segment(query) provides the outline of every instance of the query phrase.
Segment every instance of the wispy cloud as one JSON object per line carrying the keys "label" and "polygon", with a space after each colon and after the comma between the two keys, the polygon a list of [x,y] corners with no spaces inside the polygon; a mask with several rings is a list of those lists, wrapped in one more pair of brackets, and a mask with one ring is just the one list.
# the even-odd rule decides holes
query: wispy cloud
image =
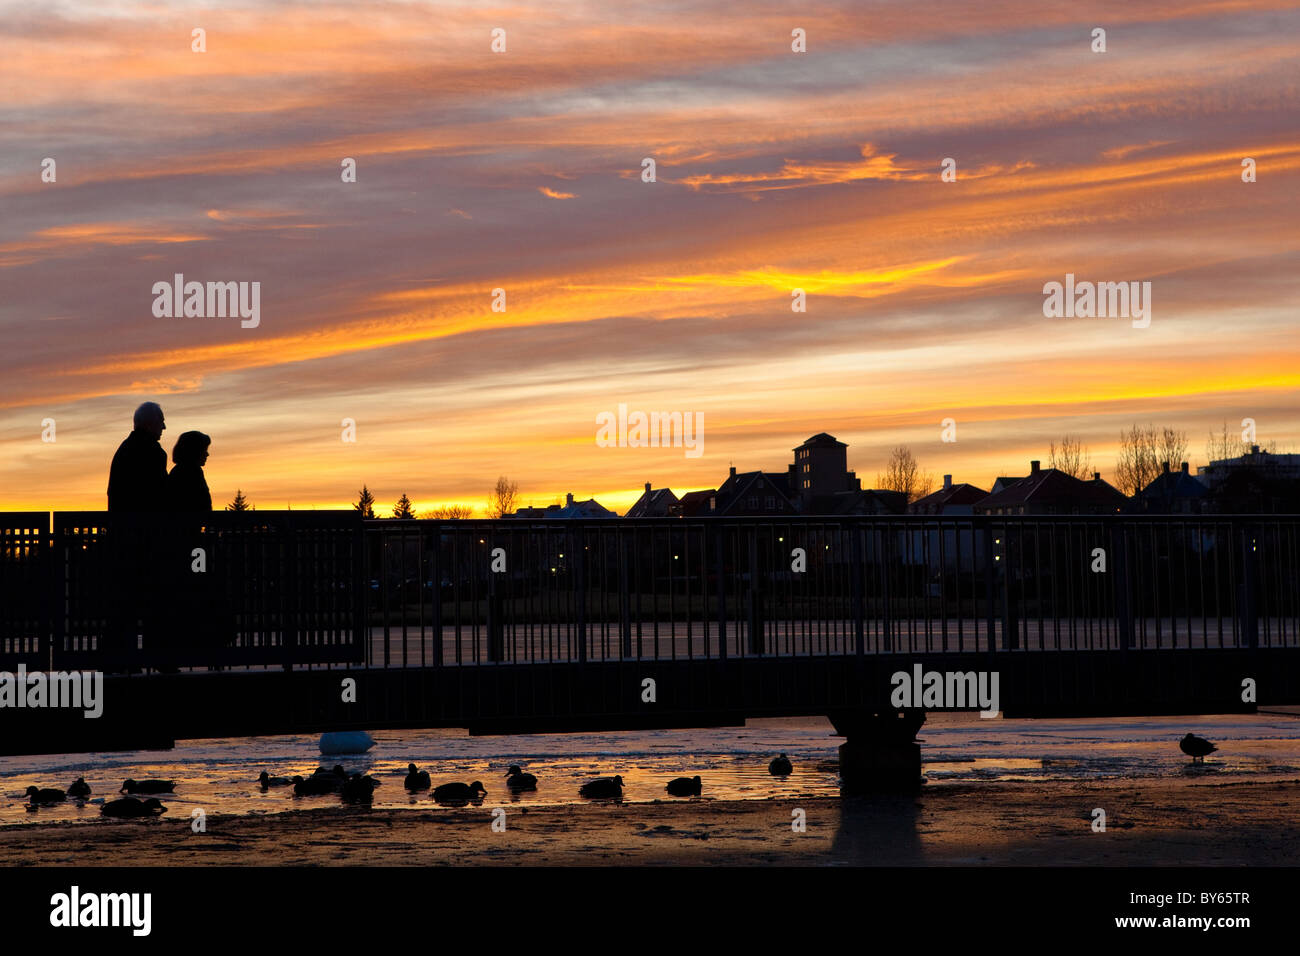
{"label": "wispy cloud", "polygon": [[[197,427],[215,436],[208,477],[219,499],[241,486],[258,501],[338,505],[364,479],[386,498],[480,501],[498,473],[517,475],[526,496],[549,502],[569,489],[625,505],[647,479],[682,490],[716,485],[727,461],[780,468],[795,443],[822,429],[850,442],[851,464],[873,475],[891,443],[911,442],[926,468],[978,482],[1036,456],[1062,431],[1083,435],[1103,468],[1127,419],[1166,420],[1190,434],[1250,415],[1280,444],[1300,442],[1300,349],[1293,331],[1300,249],[1291,211],[1300,203],[1300,12],[1283,0],[1070,4],[941,4],[925,17],[905,0],[878,3],[866,18],[853,0],[820,0],[799,10],[809,52],[792,53],[787,9],[701,0],[651,18],[577,2],[501,7],[335,3],[219,4],[205,11],[208,53],[189,52],[193,12],[128,0],[108,6],[77,1],[0,17],[0,79],[7,93],[0,130],[0,321],[7,359],[0,389],[0,507],[102,506],[106,462],[141,398],[162,396],[173,428]],[[608,456],[590,441],[593,413],[623,399],[706,412],[712,439],[703,459]],[[1155,316],[1149,330],[1043,319],[1041,285],[1069,273],[1104,280],[1153,280]],[[179,273],[206,280],[261,282],[262,324],[152,316],[150,287]],[[46,447],[31,423],[57,418],[60,442]],[[507,24],[509,54],[490,53],[490,29]],[[357,447],[337,440],[341,417],[360,423]],[[939,442],[938,420],[959,418],[959,442]],[[1091,53],[1090,30],[1105,24],[1111,52]],[[57,182],[41,180],[42,158],[58,160]],[[1244,157],[1257,161],[1257,183],[1241,182]],[[641,181],[643,158],[656,159],[657,182]],[[341,180],[343,158],[356,159],[357,182]],[[955,160],[956,181],[940,178],[944,158]]]}

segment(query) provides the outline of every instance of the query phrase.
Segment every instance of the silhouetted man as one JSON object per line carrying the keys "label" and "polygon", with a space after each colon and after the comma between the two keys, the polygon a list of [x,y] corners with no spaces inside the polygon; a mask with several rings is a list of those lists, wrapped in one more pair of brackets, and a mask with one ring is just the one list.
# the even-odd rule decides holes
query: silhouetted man
{"label": "silhouetted man", "polygon": [[134,412],[134,428],[113,456],[107,492],[109,513],[113,514],[106,544],[110,560],[109,575],[112,597],[111,623],[102,649],[108,652],[107,667],[136,671],[135,659],[141,634],[154,650],[160,648],[166,593],[154,593],[163,565],[162,531],[152,513],[162,512],[166,506],[167,456],[159,441],[165,426],[163,411],[157,403],[144,402]]}
{"label": "silhouetted man", "polygon": [[113,512],[148,512],[163,510],[167,473],[167,455],[160,443],[161,434],[165,427],[163,411],[156,402],[144,402],[134,412],[134,429],[120,445],[112,460],[108,489],[108,511]]}

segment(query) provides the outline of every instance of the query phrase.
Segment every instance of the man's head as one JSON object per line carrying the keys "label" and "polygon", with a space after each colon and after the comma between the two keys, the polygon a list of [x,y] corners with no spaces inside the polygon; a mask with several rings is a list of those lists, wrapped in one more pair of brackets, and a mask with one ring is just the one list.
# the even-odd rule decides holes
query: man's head
{"label": "man's head", "polygon": [[164,416],[161,407],[155,402],[144,402],[136,409],[134,415],[134,429],[159,440],[162,432],[165,428]]}

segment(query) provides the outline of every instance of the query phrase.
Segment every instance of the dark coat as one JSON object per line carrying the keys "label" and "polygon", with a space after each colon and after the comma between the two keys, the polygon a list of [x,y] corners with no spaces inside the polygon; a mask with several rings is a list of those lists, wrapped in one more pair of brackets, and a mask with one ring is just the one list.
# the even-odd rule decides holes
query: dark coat
{"label": "dark coat", "polygon": [[212,511],[212,501],[202,468],[196,465],[177,464],[166,478],[166,486],[168,510],[173,512],[194,513],[208,513]]}
{"label": "dark coat", "polygon": [[165,486],[167,475],[167,454],[157,440],[140,431],[133,431],[120,445],[112,460],[107,492],[109,512],[142,512],[161,511],[165,506]]}

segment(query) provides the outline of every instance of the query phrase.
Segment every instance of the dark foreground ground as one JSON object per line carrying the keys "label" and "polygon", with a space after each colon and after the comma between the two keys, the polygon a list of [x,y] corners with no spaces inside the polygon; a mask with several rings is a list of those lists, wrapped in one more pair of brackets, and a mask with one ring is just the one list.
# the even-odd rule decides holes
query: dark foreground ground
{"label": "dark foreground ground", "polygon": [[[282,866],[395,865],[919,865],[1275,866],[1300,864],[1300,780],[1276,778],[1257,782],[1223,783],[1161,779],[1082,784],[1061,782],[929,786],[918,797],[747,801],[687,801],[506,809],[504,833],[491,829],[493,805],[426,811],[373,811],[340,807],[261,816],[213,816],[206,819],[206,832],[193,833],[190,818],[0,827],[0,865],[265,865]],[[1093,808],[1106,810],[1106,833],[1092,831]],[[806,833],[792,831],[795,809],[806,814]]]}

